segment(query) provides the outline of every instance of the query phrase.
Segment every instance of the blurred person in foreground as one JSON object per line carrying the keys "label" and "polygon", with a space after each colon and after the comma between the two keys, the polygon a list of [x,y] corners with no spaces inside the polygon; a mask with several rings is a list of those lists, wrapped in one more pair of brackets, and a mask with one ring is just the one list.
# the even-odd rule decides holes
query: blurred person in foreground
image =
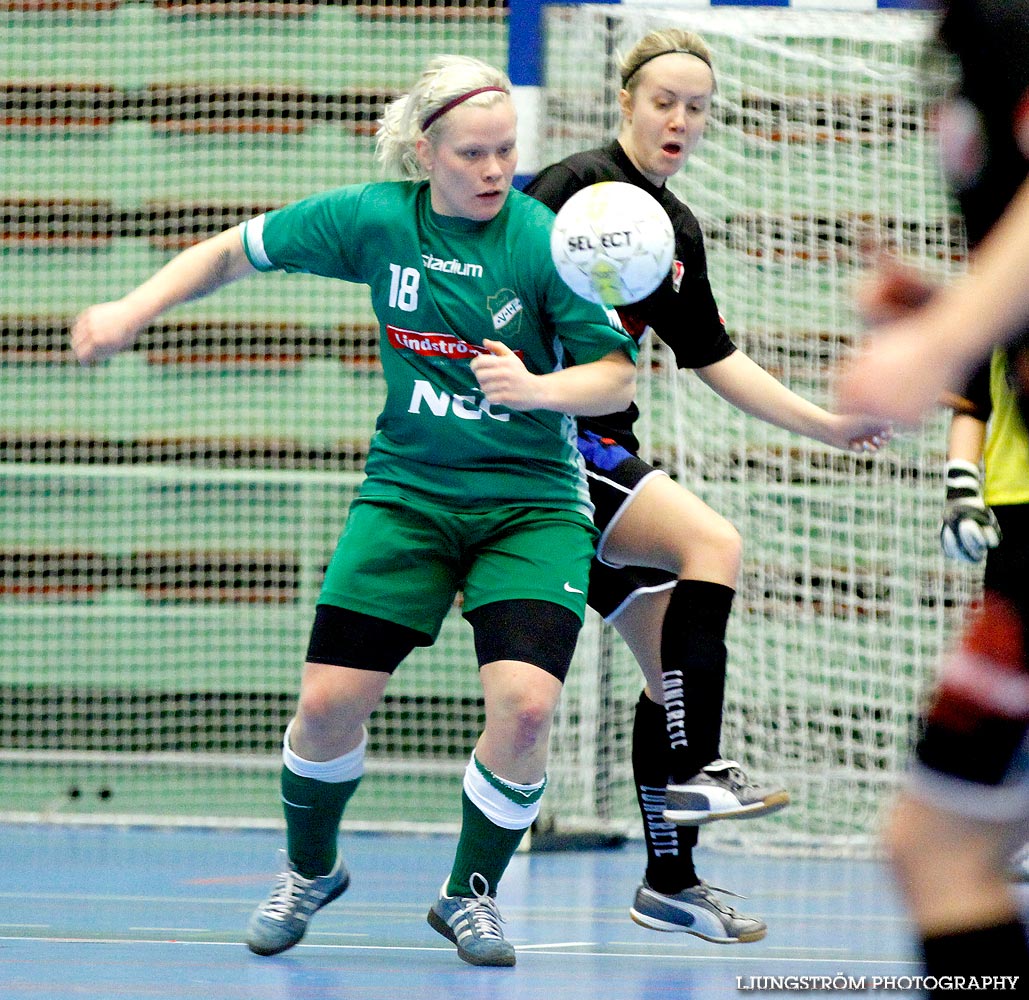
{"label": "blurred person in foreground", "polygon": [[[969,272],[941,289],[903,269],[882,268],[864,288],[859,301],[875,329],[840,373],[836,392],[841,407],[911,425],[918,423],[947,392],[963,385],[994,348],[1002,348],[1006,379],[1024,422],[1029,411],[1029,0],[954,0],[942,3],[938,39],[957,62],[959,85],[942,112],[940,133],[942,161],[966,224],[971,251]],[[1029,988],[1029,953],[1025,927],[1009,877],[1009,859],[1029,827],[1029,633],[1029,579],[1023,576],[985,589],[981,606],[966,626],[958,646],[945,659],[927,707],[909,778],[892,808],[885,834],[886,845],[918,932],[931,996],[954,996],[971,989],[967,976],[1019,976],[1009,988],[1024,996]]]}

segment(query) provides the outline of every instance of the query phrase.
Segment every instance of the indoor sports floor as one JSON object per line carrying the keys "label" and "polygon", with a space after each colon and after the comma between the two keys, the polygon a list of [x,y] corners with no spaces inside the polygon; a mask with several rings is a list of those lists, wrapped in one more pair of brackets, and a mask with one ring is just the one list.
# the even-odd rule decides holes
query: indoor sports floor
{"label": "indoor sports floor", "polygon": [[[0,868],[0,993],[3,1000],[135,1000],[195,998],[206,1000],[386,1000],[471,997],[492,1000],[637,1000],[737,997],[757,994],[751,977],[816,976],[879,977],[917,975],[913,940],[888,875],[877,862],[747,857],[701,850],[697,865],[708,882],[748,894],[737,908],[766,919],[770,934],[758,944],[728,946],[709,944],[691,936],[650,931],[631,923],[627,910],[642,869],[642,843],[609,850],[528,853],[515,856],[498,896],[507,934],[519,950],[514,969],[476,969],[458,960],[454,948],[427,927],[425,913],[448,869],[456,839],[451,836],[344,833],[341,843],[354,880],[347,894],[318,914],[302,944],[278,957],[258,958],[240,942],[249,913],[270,887],[284,835],[275,831],[229,831],[14,824],[0,827],[4,863]],[[895,989],[882,996],[911,996]]]}

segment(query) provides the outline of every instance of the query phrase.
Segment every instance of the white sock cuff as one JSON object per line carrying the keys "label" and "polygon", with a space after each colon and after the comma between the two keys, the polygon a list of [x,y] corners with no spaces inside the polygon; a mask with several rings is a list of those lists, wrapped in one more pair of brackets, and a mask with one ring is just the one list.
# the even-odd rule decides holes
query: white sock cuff
{"label": "white sock cuff", "polygon": [[482,773],[483,765],[477,761],[474,751],[464,773],[463,789],[469,798],[491,822],[504,829],[513,830],[527,829],[538,816],[540,809],[540,793],[546,783],[546,776],[542,781],[528,785],[520,785],[493,774],[495,780],[515,794],[524,793],[532,799],[524,804],[514,800],[489,781]]}
{"label": "white sock cuff", "polygon": [[330,783],[340,783],[346,781],[355,780],[363,775],[365,752],[368,740],[367,729],[363,730],[362,740],[356,748],[337,758],[326,761],[308,761],[296,754],[289,745],[289,738],[293,723],[292,719],[285,731],[283,739],[283,762],[287,769],[297,775]]}

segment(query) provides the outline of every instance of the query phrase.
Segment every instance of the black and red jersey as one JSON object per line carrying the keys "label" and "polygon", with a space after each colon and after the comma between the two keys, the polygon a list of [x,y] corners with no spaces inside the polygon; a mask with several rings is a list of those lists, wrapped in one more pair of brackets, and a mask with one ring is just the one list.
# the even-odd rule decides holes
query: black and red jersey
{"label": "black and red jersey", "polygon": [[[957,57],[960,70],[959,90],[945,112],[946,128],[941,129],[943,161],[947,177],[959,202],[971,247],[975,249],[1001,217],[1018,190],[1029,181],[1029,0],[948,0],[939,32],[944,45]],[[1013,377],[1023,417],[1029,422],[1029,323],[1009,346],[1009,371]]]}
{"label": "black and red jersey", "polygon": [[[675,251],[672,271],[651,295],[637,303],[617,308],[626,330],[639,342],[650,328],[672,351],[679,368],[702,368],[730,356],[736,348],[726,332],[708,278],[703,234],[695,214],[665,186],[657,187],[641,174],[616,140],[609,145],[577,153],[543,169],[524,190],[556,212],[574,193],[597,182],[614,181],[631,183],[651,194],[667,212],[675,235]],[[604,436],[613,438],[635,453],[640,446],[631,430],[640,413],[635,403],[623,412],[599,417],[579,417],[580,429],[591,429]]]}

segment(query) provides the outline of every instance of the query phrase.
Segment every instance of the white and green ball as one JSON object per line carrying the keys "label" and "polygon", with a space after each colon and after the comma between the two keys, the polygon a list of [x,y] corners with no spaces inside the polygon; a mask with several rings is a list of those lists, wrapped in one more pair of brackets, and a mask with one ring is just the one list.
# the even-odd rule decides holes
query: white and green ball
{"label": "white and green ball", "polygon": [[674,251],[674,234],[667,214],[655,198],[637,186],[623,182],[601,182],[580,190],[565,203],[557,214],[551,236],[551,253],[560,276],[569,287],[583,298],[607,306],[625,305],[646,298],[670,272]]}

